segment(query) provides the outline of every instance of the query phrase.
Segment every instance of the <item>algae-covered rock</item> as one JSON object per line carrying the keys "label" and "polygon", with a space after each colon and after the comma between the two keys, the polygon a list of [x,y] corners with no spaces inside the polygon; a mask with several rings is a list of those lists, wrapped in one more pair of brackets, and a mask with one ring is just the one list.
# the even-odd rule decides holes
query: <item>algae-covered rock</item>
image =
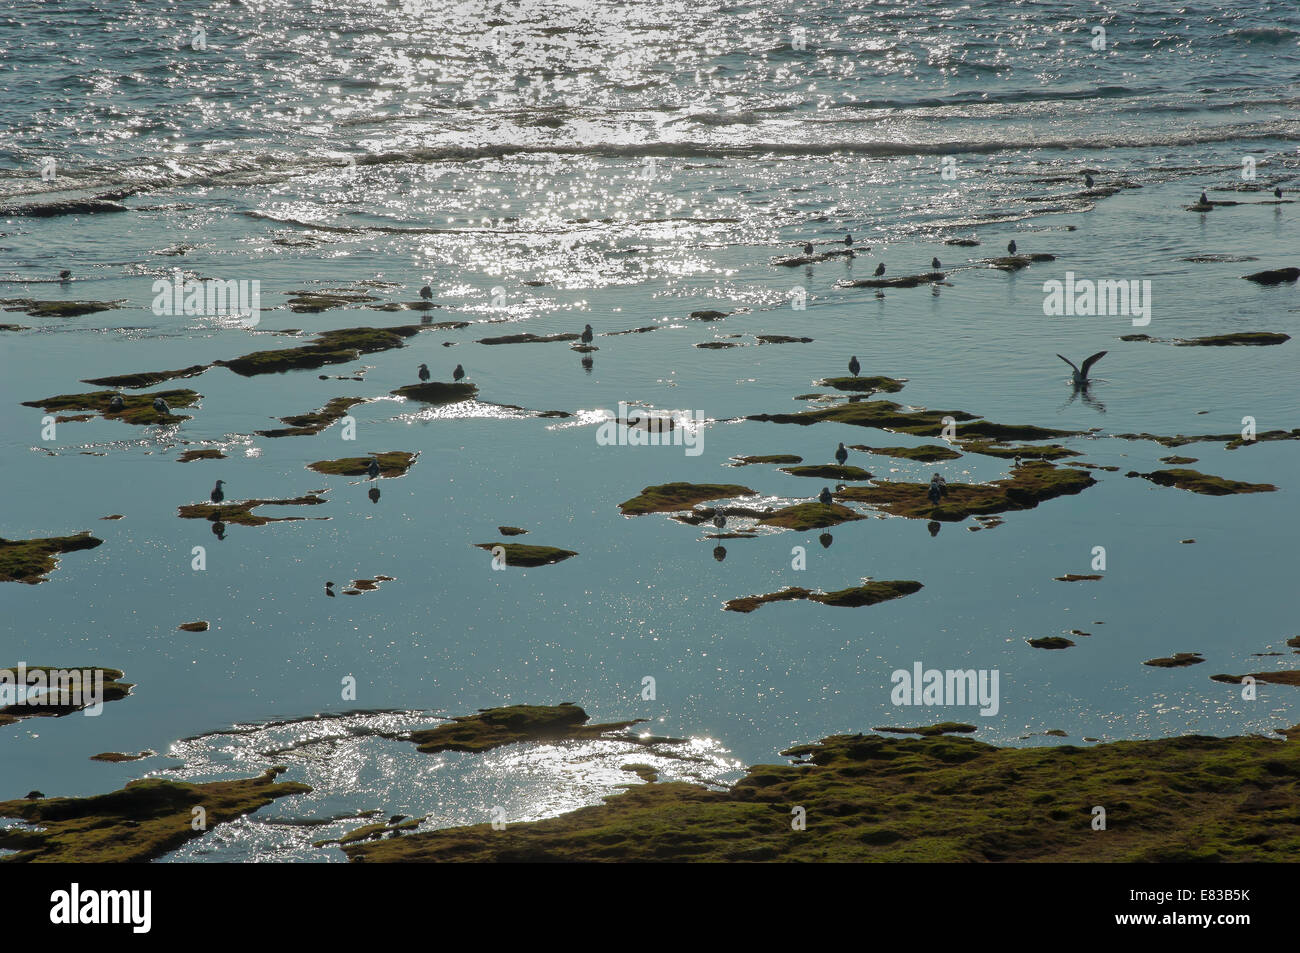
{"label": "algae-covered rock", "polygon": [[850,465],[826,464],[824,465],[812,465],[781,467],[781,471],[794,476],[841,480],[858,481],[871,479],[872,475],[862,468]]}
{"label": "algae-covered rock", "polygon": [[209,631],[209,623],[203,619],[198,621],[183,623],[177,626],[178,630],[194,633]]}
{"label": "algae-covered rock", "polygon": [[1198,651],[1191,653],[1176,653],[1172,656],[1156,658],[1145,661],[1143,664],[1148,666],[1165,668],[1184,667],[1201,663],[1205,660]]}
{"label": "algae-covered rock", "polygon": [[208,369],[209,365],[194,365],[176,370],[156,372],[145,372],[89,379],[83,379],[82,382],[102,387],[136,389],[148,387],[170,380],[198,376]]}
{"label": "algae-covered rock", "polygon": [[1175,468],[1147,473],[1129,472],[1125,476],[1142,478],[1161,486],[1171,486],[1201,494],[1215,496],[1248,493],[1272,492],[1278,489],[1274,484],[1256,484],[1231,480],[1190,469]]}
{"label": "algae-covered rock", "polygon": [[0,303],[6,311],[20,311],[34,317],[73,317],[115,309],[121,307],[121,302],[87,301],[41,301],[23,298],[0,299]]}
{"label": "algae-covered rock", "polygon": [[1198,458],[1193,458],[1176,455],[1169,456],[1160,458],[1160,462],[1175,466],[1185,465],[1198,462]]}
{"label": "algae-covered rock", "polygon": [[105,703],[126,698],[135,685],[122,681],[123,671],[100,666],[80,666],[68,667],[29,665],[0,667],[0,684],[4,690],[1,698],[21,687],[24,692],[24,699],[0,707],[0,725],[10,724],[28,717],[59,717],[89,708],[100,702]]}
{"label": "algae-covered rock", "polygon": [[486,345],[497,345],[521,343],[547,343],[573,341],[580,339],[581,335],[577,333],[561,333],[540,336],[532,333],[521,333],[517,334],[479,339],[478,343]]}
{"label": "algae-covered rock", "polygon": [[465,381],[453,382],[428,381],[422,383],[402,386],[390,392],[395,395],[429,404],[438,405],[456,403],[475,398],[478,392],[476,385]]}
{"label": "algae-covered rock", "polygon": [[809,425],[824,421],[830,421],[903,433],[918,436],[943,436],[946,430],[946,417],[959,424],[962,438],[981,437],[990,440],[1045,440],[1079,435],[1078,431],[1064,431],[1028,425],[1005,425],[979,419],[974,415],[960,411],[908,410],[896,403],[881,400],[845,403],[793,413],[751,415],[745,419],[788,424]]}
{"label": "algae-covered rock", "polygon": [[[84,798],[46,798],[0,802],[0,816],[22,819],[32,826],[0,828],[0,847],[19,852],[2,859],[7,862],[135,863],[149,861],[181,846],[216,825],[249,814],[281,797],[311,792],[310,786],[293,782],[276,783],[275,777],[285,769],[277,766],[254,778],[203,783],[183,783],[153,778],[131,781],[122,790]],[[196,807],[203,807],[207,826],[197,829],[193,823]]]}
{"label": "algae-covered rock", "polygon": [[757,495],[756,491],[744,486],[732,484],[699,484],[679,482],[644,487],[640,494],[618,505],[623,515],[640,515],[657,512],[671,512],[689,509],[697,503],[714,499]]}
{"label": "algae-covered rock", "polygon": [[[153,401],[161,397],[170,408],[188,408],[194,406],[203,396],[189,389],[176,389],[133,395],[118,395],[115,391],[107,390],[86,393],[58,395],[40,400],[22,402],[24,406],[40,408],[48,413],[54,413],[74,410],[98,412],[105,420],[116,420],[137,425],[172,424],[191,419],[188,415],[161,412],[153,407]],[[122,408],[118,411],[111,408],[111,401],[118,396],[122,398]]]}
{"label": "algae-covered rock", "polygon": [[[1300,856],[1300,825],[1294,824],[1296,779],[1300,776],[1300,744],[1260,737],[1214,738],[1201,736],[1077,746],[997,747],[966,737],[899,738],[857,734],[836,736],[782,752],[800,763],[752,766],[743,779],[725,791],[679,782],[633,785],[598,805],[496,831],[487,823],[351,845],[344,849],[352,862],[548,861],[1025,862],[1293,861]],[[1107,805],[1108,827],[1103,835],[1092,830],[1093,806]],[[791,809],[799,805],[807,812],[807,830],[791,833]]]}
{"label": "algae-covered rock", "polygon": [[960,458],[962,454],[947,447],[935,445],[923,445],[915,447],[872,447],[864,445],[850,445],[850,449],[881,455],[926,462],[935,462]]}
{"label": "algae-covered rock", "polygon": [[347,415],[351,407],[367,402],[365,398],[351,397],[332,398],[322,409],[305,414],[282,417],[278,418],[281,422],[290,425],[285,428],[257,431],[258,435],[272,438],[289,436],[312,435],[320,432],[336,421]]}
{"label": "algae-covered rock", "polygon": [[873,727],[873,731],[882,733],[905,734],[915,734],[925,737],[936,737],[949,734],[973,733],[977,730],[976,726],[964,723],[944,722],[933,725],[908,728],[902,727]]}
{"label": "algae-covered rock", "polygon": [[923,588],[921,583],[909,580],[888,580],[884,581],[868,581],[861,585],[830,592],[818,592],[800,587],[788,587],[773,593],[735,598],[724,603],[724,610],[744,613],[748,613],[771,602],[806,600],[839,607],[857,607],[868,606],[909,595]]}
{"label": "algae-covered rock", "polygon": [[89,530],[70,536],[31,539],[25,540],[11,540],[0,537],[0,581],[15,581],[33,584],[43,583],[58,565],[60,554],[95,548],[104,541],[90,535]]}
{"label": "algae-covered rock", "polygon": [[517,705],[481,710],[478,714],[453,718],[450,723],[412,732],[409,737],[423,753],[437,753],[445,751],[482,752],[506,745],[528,741],[554,741],[598,738],[610,732],[620,731],[645,719],[593,725],[587,724],[589,717],[581,707],[568,703],[555,706]]}
{"label": "algae-covered rock", "polygon": [[405,475],[416,460],[418,453],[399,451],[386,451],[363,457],[351,457],[332,460],[322,460],[307,464],[307,468],[322,474],[359,476],[367,474],[372,459],[379,464],[381,478],[393,478]]}
{"label": "algae-covered rock", "polygon": [[797,530],[804,530],[827,527],[850,521],[865,519],[863,515],[848,507],[836,503],[806,502],[781,508],[769,514],[762,515],[758,522],[762,524]]}
{"label": "algae-covered rock", "polygon": [[419,333],[423,329],[419,324],[386,328],[360,327],[325,331],[315,337],[309,344],[293,348],[253,352],[231,360],[213,361],[215,365],[224,366],[238,374],[245,376],[284,372],[289,370],[317,368],[329,364],[345,363],[358,359],[362,353],[378,352],[403,346],[404,339]]}
{"label": "algae-covered rock", "polygon": [[199,519],[250,526],[261,526],[272,522],[297,521],[307,518],[298,516],[282,517],[264,516],[251,511],[262,506],[295,506],[324,504],[327,500],[313,494],[289,499],[254,499],[239,501],[231,500],[220,503],[204,503],[178,506],[178,516],[187,519]]}
{"label": "algae-covered rock", "polygon": [[882,376],[864,377],[858,377],[848,376],[823,379],[816,382],[816,386],[830,387],[842,391],[871,394],[879,392],[890,393],[896,393],[904,387],[907,379],[896,379]]}
{"label": "algae-covered rock", "polygon": [[853,288],[863,287],[868,288],[913,288],[923,284],[928,284],[944,280],[947,272],[941,271],[931,271],[926,273],[888,278],[841,279],[836,282],[836,287]]}
{"label": "algae-covered rock", "polygon": [[1008,478],[985,484],[947,483],[947,492],[936,506],[929,498],[930,484],[880,481],[868,487],[849,487],[834,494],[839,499],[870,504],[890,514],[920,519],[958,522],[974,514],[986,515],[1033,508],[1042,502],[1062,496],[1076,494],[1095,484],[1096,480],[1085,471],[1056,467],[1044,461],[1027,461],[1015,467]]}
{"label": "algae-covered rock", "polygon": [[191,450],[183,451],[177,459],[177,462],[191,462],[204,459],[226,459],[226,454],[219,449],[211,448]]}
{"label": "algae-covered rock", "polygon": [[1035,445],[1017,445],[1005,444],[989,441],[976,441],[969,440],[959,443],[964,451],[1001,458],[1050,460],[1080,456],[1081,454],[1057,444]]}
{"label": "algae-covered rock", "polygon": [[557,563],[577,555],[577,552],[553,547],[498,542],[473,544],[478,548],[492,552],[495,559],[497,549],[503,550],[506,566],[535,567]]}
{"label": "algae-covered rock", "polygon": [[89,760],[110,763],[122,763],[140,760],[154,755],[156,753],[149,751],[145,751],[134,754],[129,754],[118,752],[103,752],[90,756]]}
{"label": "algae-covered rock", "polygon": [[1278,670],[1280,671],[1250,673],[1249,676],[1241,676],[1222,674],[1211,675],[1211,680],[1232,684],[1240,684],[1242,680],[1247,677],[1253,678],[1256,682],[1294,686],[1300,686],[1300,670]]}
{"label": "algae-covered rock", "polygon": [[286,292],[290,297],[287,303],[291,311],[298,313],[318,313],[326,310],[369,303],[380,299],[365,292],[344,288],[335,288],[316,291],[301,290]]}
{"label": "algae-covered rock", "polygon": [[772,455],[755,455],[735,456],[731,458],[731,465],[736,467],[757,464],[800,464],[804,460],[801,456],[789,454],[774,454]]}
{"label": "algae-covered rock", "polygon": [[519,527],[509,526],[498,526],[498,532],[504,536],[514,536],[527,534],[528,531]]}
{"label": "algae-covered rock", "polygon": [[1051,650],[1059,650],[1074,646],[1076,643],[1069,639],[1058,636],[1050,636],[1052,637],[1032,638],[1026,640],[1029,645],[1036,648]]}

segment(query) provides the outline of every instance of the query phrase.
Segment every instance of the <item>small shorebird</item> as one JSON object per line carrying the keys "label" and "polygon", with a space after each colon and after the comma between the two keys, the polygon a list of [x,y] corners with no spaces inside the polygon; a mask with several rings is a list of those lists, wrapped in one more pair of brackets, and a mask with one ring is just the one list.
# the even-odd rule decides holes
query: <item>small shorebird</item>
{"label": "small shorebird", "polygon": [[1090,382],[1088,376],[1091,366],[1108,353],[1108,351],[1101,351],[1087,358],[1083,363],[1081,368],[1068,359],[1058,353],[1057,356],[1073,368],[1072,382],[1075,388],[1086,388]]}
{"label": "small shorebird", "polygon": [[369,462],[367,468],[367,474],[372,479],[378,478],[381,473],[381,468],[376,458],[372,457]]}
{"label": "small shorebird", "polygon": [[809,243],[805,243],[803,250],[805,255],[812,255],[814,252],[814,247],[811,242],[807,242]]}
{"label": "small shorebird", "polygon": [[1017,251],[1017,244],[1015,240],[1011,240],[1008,244],[1007,249],[1010,254],[1015,255]]}
{"label": "small shorebird", "polygon": [[581,342],[584,344],[590,344],[593,339],[593,331],[590,324],[586,324],[580,338]]}
{"label": "small shorebird", "polygon": [[458,382],[463,379],[466,375],[462,365],[458,364],[453,372],[453,379]]}
{"label": "small shorebird", "polygon": [[210,495],[211,503],[218,504],[222,502],[224,498],[223,488],[224,480],[217,480],[213,490]]}
{"label": "small shorebird", "polygon": [[165,400],[161,397],[156,397],[152,403],[153,409],[160,414],[169,415],[171,414],[171,409]]}
{"label": "small shorebird", "polygon": [[419,378],[422,382],[426,382],[430,380],[430,373],[426,364],[422,363],[419,365],[418,374]]}
{"label": "small shorebird", "polygon": [[427,300],[431,300],[433,296],[432,286],[426,285],[421,288],[419,293],[422,299]]}
{"label": "small shorebird", "polygon": [[941,268],[941,261],[936,257],[932,257],[931,268],[936,270]]}
{"label": "small shorebird", "polygon": [[857,377],[861,368],[860,364],[856,356],[851,356],[850,360],[848,364],[848,368],[853,376]]}
{"label": "small shorebird", "polygon": [[842,466],[846,463],[848,456],[847,450],[842,442],[840,442],[834,456],[838,464]]}
{"label": "small shorebird", "polygon": [[819,501],[823,504],[831,504],[833,500],[831,492],[828,487],[824,487],[819,496]]}
{"label": "small shorebird", "polygon": [[885,272],[885,265],[882,261],[877,267],[874,272],[874,276],[878,277],[882,276]]}
{"label": "small shorebird", "polygon": [[1092,188],[1094,184],[1093,177],[1089,174],[1085,173],[1084,178],[1084,183],[1087,188]]}

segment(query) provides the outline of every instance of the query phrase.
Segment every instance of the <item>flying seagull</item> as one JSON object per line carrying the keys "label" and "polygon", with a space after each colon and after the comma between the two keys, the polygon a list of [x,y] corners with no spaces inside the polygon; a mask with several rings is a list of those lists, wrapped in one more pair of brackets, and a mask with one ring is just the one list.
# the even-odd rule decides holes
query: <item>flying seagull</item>
{"label": "flying seagull", "polygon": [[882,276],[885,272],[885,265],[882,261],[874,271],[874,275],[878,277]]}
{"label": "flying seagull", "polygon": [[423,382],[427,382],[430,378],[430,373],[427,367],[427,364],[421,363],[419,366],[418,373],[419,379]]}
{"label": "flying seagull", "polygon": [[427,284],[420,289],[420,295],[423,300],[431,300],[433,296],[432,288]]}
{"label": "flying seagull", "polygon": [[819,496],[819,501],[823,504],[831,504],[833,501],[832,495],[828,487],[824,487]]}
{"label": "flying seagull", "polygon": [[458,382],[466,376],[462,365],[458,364],[453,372],[453,379]]}
{"label": "flying seagull", "polygon": [[586,324],[581,335],[581,342],[584,344],[590,344],[593,339],[593,332],[590,324]]}
{"label": "flying seagull", "polygon": [[1017,253],[1017,245],[1015,240],[1011,240],[1007,247],[1008,252],[1013,255]]}
{"label": "flying seagull", "polygon": [[839,465],[844,465],[848,457],[848,453],[844,444],[840,442],[835,453],[835,458]]}
{"label": "flying seagull", "polygon": [[1081,368],[1077,366],[1071,361],[1058,353],[1057,356],[1073,368],[1072,383],[1077,388],[1086,388],[1089,383],[1088,375],[1091,367],[1109,352],[1101,351],[1087,358],[1083,363]]}
{"label": "flying seagull", "polygon": [[858,376],[861,368],[860,364],[856,356],[851,356],[850,360],[848,364],[848,368],[854,377]]}

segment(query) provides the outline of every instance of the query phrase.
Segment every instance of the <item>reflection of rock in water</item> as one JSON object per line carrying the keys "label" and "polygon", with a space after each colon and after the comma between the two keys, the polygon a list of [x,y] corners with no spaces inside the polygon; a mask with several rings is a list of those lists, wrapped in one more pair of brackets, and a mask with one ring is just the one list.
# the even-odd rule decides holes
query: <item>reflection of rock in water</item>
{"label": "reflection of rock in water", "polygon": [[823,548],[829,548],[833,541],[833,536],[829,533],[822,533],[819,537],[819,541]]}
{"label": "reflection of rock in water", "polygon": [[937,536],[942,525],[937,521],[930,521],[927,527],[932,537]]}
{"label": "reflection of rock in water", "polygon": [[213,521],[211,527],[212,532],[219,540],[223,540],[225,537],[225,531],[226,527],[223,521]]}
{"label": "reflection of rock in water", "polygon": [[713,556],[715,560],[721,562],[726,558],[727,552],[726,547],[719,545],[713,549]]}
{"label": "reflection of rock in water", "polygon": [[368,496],[372,503],[377,503],[381,495],[380,490],[376,487],[372,487],[368,492]]}

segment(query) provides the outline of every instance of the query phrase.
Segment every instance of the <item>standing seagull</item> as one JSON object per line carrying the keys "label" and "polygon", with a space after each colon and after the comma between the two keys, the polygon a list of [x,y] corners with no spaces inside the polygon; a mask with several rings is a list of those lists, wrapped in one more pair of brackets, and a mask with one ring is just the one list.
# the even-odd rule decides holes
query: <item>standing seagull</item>
{"label": "standing seagull", "polygon": [[840,442],[835,453],[835,458],[838,464],[842,466],[845,464],[848,457],[848,453],[844,444]]}
{"label": "standing seagull", "polygon": [[213,490],[210,495],[211,503],[218,504],[222,502],[224,498],[224,494],[222,489],[224,482],[223,480],[217,480]]}
{"label": "standing seagull", "polygon": [[1204,191],[1200,194],[1199,204],[1205,205],[1210,204],[1207,195],[1208,194]]}
{"label": "standing seagull", "polygon": [[1282,191],[1279,186],[1279,188],[1274,188],[1273,193],[1277,199],[1282,199]]}
{"label": "standing seagull", "polygon": [[593,339],[593,332],[590,324],[586,324],[580,338],[583,344],[590,344]]}
{"label": "standing seagull", "polygon": [[369,462],[367,468],[367,474],[372,479],[378,478],[380,476],[381,470],[380,466],[376,458],[372,457]]}
{"label": "standing seagull", "polygon": [[934,473],[927,494],[932,504],[937,506],[942,496],[947,494],[946,480],[938,473]]}
{"label": "standing seagull", "polygon": [[1011,240],[1008,245],[1007,249],[1010,254],[1015,255],[1017,251],[1017,245],[1015,240]]}
{"label": "standing seagull", "polygon": [[419,366],[418,373],[419,379],[423,382],[429,381],[431,375],[427,366],[427,364],[421,363]]}
{"label": "standing seagull", "polygon": [[853,376],[857,377],[861,368],[860,364],[856,356],[851,356],[850,360],[848,364],[848,368]]}
{"label": "standing seagull", "polygon": [[453,379],[458,382],[466,376],[462,365],[458,364],[453,372]]}
{"label": "standing seagull", "polygon": [[882,261],[877,267],[874,272],[874,276],[878,277],[882,276],[885,272],[885,265]]}
{"label": "standing seagull", "polygon": [[725,513],[720,509],[715,511],[712,521],[714,526],[720,529],[726,526],[727,518]]}
{"label": "standing seagull", "polygon": [[814,252],[814,247],[811,242],[806,242],[803,249],[805,255],[811,256]]}
{"label": "standing seagull", "polygon": [[1087,388],[1090,382],[1088,376],[1090,368],[1099,360],[1109,352],[1101,351],[1087,358],[1083,363],[1081,368],[1077,366],[1071,361],[1058,353],[1057,356],[1073,368],[1072,382],[1075,388]]}
{"label": "standing seagull", "polygon": [[933,257],[931,264],[932,269],[938,270],[942,267],[940,261],[937,257]]}
{"label": "standing seagull", "polygon": [[845,245],[850,247],[855,243],[851,235],[852,234],[846,234],[843,241]]}
{"label": "standing seagull", "polygon": [[124,399],[119,393],[110,399],[109,407],[109,411],[114,412],[121,412],[124,408]]}
{"label": "standing seagull", "polygon": [[819,501],[823,504],[831,504],[833,501],[832,495],[828,487],[824,487],[819,496]]}
{"label": "standing seagull", "polygon": [[71,279],[72,274],[70,270],[65,269],[59,272],[59,277],[62,282],[66,282]]}
{"label": "standing seagull", "polygon": [[426,285],[421,288],[419,293],[422,299],[427,300],[431,300],[433,296],[432,288],[428,285]]}
{"label": "standing seagull", "polygon": [[1094,184],[1093,177],[1089,174],[1085,173],[1084,178],[1086,188],[1092,188]]}
{"label": "standing seagull", "polygon": [[167,415],[171,415],[171,409],[165,400],[161,397],[155,397],[152,403],[153,409],[160,414]]}

